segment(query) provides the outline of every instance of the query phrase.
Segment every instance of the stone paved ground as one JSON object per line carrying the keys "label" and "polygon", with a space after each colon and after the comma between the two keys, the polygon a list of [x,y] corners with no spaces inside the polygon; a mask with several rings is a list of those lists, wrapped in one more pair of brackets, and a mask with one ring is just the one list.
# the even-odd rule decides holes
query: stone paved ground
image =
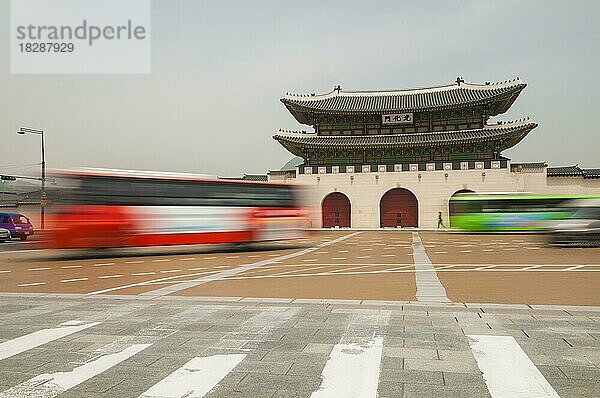
{"label": "stone paved ground", "polygon": [[89,379],[63,392],[59,397],[136,397],[195,357],[208,357],[220,354],[246,354],[245,358],[223,378],[206,397],[309,397],[321,384],[321,374],[334,346],[344,337],[366,330],[384,338],[377,389],[379,397],[486,397],[489,393],[465,334],[487,334],[513,337],[561,397],[600,397],[600,308],[511,305],[466,306],[459,304],[352,304],[341,302],[275,302],[271,300],[188,298],[167,297],[147,299],[137,297],[22,295],[2,294],[0,299],[0,358],[2,343],[39,330],[55,328],[62,323],[75,320],[99,324],[9,357],[0,361],[0,388],[2,397],[10,396],[16,385],[28,394],[39,393],[40,387],[22,384],[38,375],[66,372],[134,344],[150,344],[147,348]]}

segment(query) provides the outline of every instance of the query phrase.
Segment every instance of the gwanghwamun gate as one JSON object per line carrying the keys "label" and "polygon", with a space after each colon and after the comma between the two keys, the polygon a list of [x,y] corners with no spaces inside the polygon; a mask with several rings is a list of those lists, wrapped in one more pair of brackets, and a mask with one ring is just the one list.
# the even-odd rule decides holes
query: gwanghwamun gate
{"label": "gwanghwamun gate", "polygon": [[449,199],[458,193],[471,192],[600,193],[600,169],[582,169],[576,166],[549,168],[546,163],[514,163],[502,155],[503,151],[516,145],[539,125],[527,117],[517,120],[488,124],[489,118],[506,113],[527,85],[519,79],[495,83],[471,84],[458,77],[455,83],[443,86],[413,89],[374,91],[347,91],[338,86],[330,93],[303,95],[287,94],[281,101],[297,122],[313,127],[313,132],[280,130],[273,138],[291,153],[304,160],[294,168],[270,171],[266,177],[270,180],[295,182],[315,187],[309,194],[309,204],[313,209],[310,227],[345,227],[360,228],[405,227],[435,228],[440,211],[444,221],[449,219]]}

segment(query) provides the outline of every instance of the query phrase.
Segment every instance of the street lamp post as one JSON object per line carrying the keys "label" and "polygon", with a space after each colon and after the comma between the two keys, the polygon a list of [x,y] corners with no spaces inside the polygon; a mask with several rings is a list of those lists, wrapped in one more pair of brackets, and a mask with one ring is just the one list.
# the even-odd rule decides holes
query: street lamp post
{"label": "street lamp post", "polygon": [[23,135],[28,133],[31,134],[41,135],[41,154],[42,158],[41,165],[41,170],[42,192],[40,200],[40,219],[41,229],[44,230],[45,228],[45,207],[47,199],[45,190],[46,172],[45,154],[44,137],[44,131],[42,130],[27,128],[22,128],[16,133]]}

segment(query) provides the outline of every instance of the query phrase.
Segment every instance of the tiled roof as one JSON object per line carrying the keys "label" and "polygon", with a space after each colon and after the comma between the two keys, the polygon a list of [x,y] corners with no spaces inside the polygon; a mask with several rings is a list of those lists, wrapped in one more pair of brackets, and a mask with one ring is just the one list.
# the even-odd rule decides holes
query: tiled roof
{"label": "tiled roof", "polygon": [[499,106],[491,108],[491,116],[506,112],[521,91],[525,88],[526,84],[517,78],[513,80],[500,83],[488,84],[474,84],[466,83],[427,88],[383,91],[354,91],[334,90],[325,94],[298,95],[288,94],[281,100],[300,123],[312,124],[312,114],[363,114],[405,112],[450,109],[476,105],[500,102]]}
{"label": "tiled roof", "polygon": [[315,134],[278,134],[273,137],[291,152],[301,157],[301,152],[296,149],[300,148],[370,148],[403,147],[430,145],[436,146],[457,143],[468,143],[492,141],[501,141],[501,150],[513,146],[526,136],[537,124],[528,120],[517,122],[486,126],[482,129],[424,133],[384,135],[338,136],[319,136]]}
{"label": "tiled roof", "polygon": [[246,181],[268,181],[268,178],[266,174],[264,175],[255,175],[245,174],[241,177],[219,177],[219,179],[227,180]]}
{"label": "tiled roof", "polygon": [[584,178],[600,178],[600,169],[582,169]]}
{"label": "tiled roof", "polygon": [[545,167],[548,165],[544,162],[523,162],[519,163],[511,163],[511,169],[515,169],[520,167],[523,169],[536,169]]}
{"label": "tiled roof", "polygon": [[550,176],[579,176],[583,175],[583,173],[582,169],[577,166],[579,165],[573,165],[575,166],[555,167],[548,167],[547,170],[547,175]]}
{"label": "tiled roof", "polygon": [[600,169],[582,169],[577,165],[572,166],[560,167],[547,167],[547,175],[550,177],[562,177],[566,176],[571,177],[571,176],[576,177],[581,176],[586,179],[591,179],[600,178]]}
{"label": "tiled roof", "polygon": [[257,175],[245,174],[242,178],[242,180],[253,181],[267,181],[268,179],[267,175]]}

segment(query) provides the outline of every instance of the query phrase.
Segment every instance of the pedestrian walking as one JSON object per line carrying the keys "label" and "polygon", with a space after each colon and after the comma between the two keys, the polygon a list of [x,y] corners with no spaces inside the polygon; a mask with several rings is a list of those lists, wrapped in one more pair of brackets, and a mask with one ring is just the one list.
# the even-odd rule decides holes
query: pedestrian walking
{"label": "pedestrian walking", "polygon": [[441,225],[442,228],[446,228],[443,222],[442,215],[442,213],[440,212],[438,212],[438,217],[437,228],[439,229]]}

